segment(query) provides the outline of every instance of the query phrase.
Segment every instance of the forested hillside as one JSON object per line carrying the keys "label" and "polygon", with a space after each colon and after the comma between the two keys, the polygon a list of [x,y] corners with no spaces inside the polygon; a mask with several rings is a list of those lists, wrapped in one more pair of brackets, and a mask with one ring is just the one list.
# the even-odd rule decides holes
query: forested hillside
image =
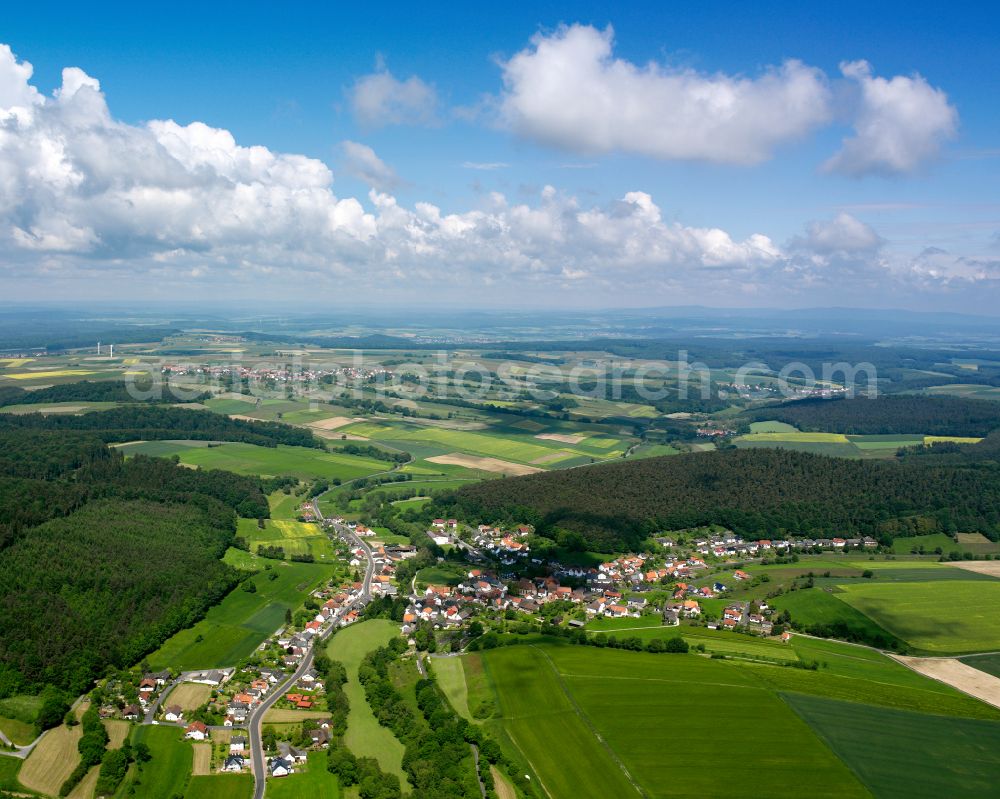
{"label": "forested hillside", "polygon": [[191,505],[112,499],[89,503],[73,514],[30,529],[0,556],[0,687],[23,682],[29,685],[53,684],[73,692],[83,691],[107,666],[128,667],[176,631],[192,623],[231,589],[239,575],[220,560],[234,533],[233,510],[205,497]]}
{"label": "forested hillside", "polygon": [[459,515],[471,521],[528,521],[544,532],[567,530],[582,534],[584,547],[605,551],[639,547],[644,536],[661,529],[678,529],[717,523],[749,536],[791,534],[870,535],[884,538],[933,531],[981,531],[996,541],[1000,528],[1000,471],[994,463],[969,464],[963,461],[940,465],[933,458],[901,463],[848,460],[780,450],[758,449],[722,451],[656,458],[487,481],[461,489],[440,502],[441,515]]}
{"label": "forested hillside", "polygon": [[799,400],[748,412],[741,417],[749,421],[776,420],[790,424],[804,431],[816,431],[863,435],[914,433],[918,434],[981,437],[1000,427],[1000,402],[949,397],[932,397],[917,395],[886,395],[875,399],[862,398],[814,399]]}
{"label": "forested hillside", "polygon": [[[138,401],[129,393],[127,384],[123,381],[106,380],[108,381],[83,381],[59,384],[36,390],[26,390],[16,386],[0,386],[0,406],[68,402],[110,402],[133,403]],[[186,402],[198,402],[212,396],[207,392],[187,400],[183,400],[173,397],[169,391],[164,391],[162,397],[146,401],[171,403]]]}
{"label": "forested hillside", "polygon": [[0,429],[35,429],[89,431],[107,443],[140,440],[185,439],[234,441],[270,447],[280,444],[320,448],[324,445],[310,431],[274,422],[241,420],[205,411],[155,405],[134,405],[78,415],[0,414]]}
{"label": "forested hillside", "polygon": [[[127,460],[104,444],[101,431],[63,430],[65,418],[30,417],[37,426],[0,425],[0,697],[51,685],[79,693],[108,665],[129,666],[178,630],[192,623],[234,586],[240,575],[220,560],[236,531],[236,513],[251,517],[269,516],[262,480],[221,471],[187,469],[168,460],[138,456]],[[147,416],[110,415],[115,424]],[[132,440],[144,431],[119,428]],[[188,412],[200,418],[211,414]]]}

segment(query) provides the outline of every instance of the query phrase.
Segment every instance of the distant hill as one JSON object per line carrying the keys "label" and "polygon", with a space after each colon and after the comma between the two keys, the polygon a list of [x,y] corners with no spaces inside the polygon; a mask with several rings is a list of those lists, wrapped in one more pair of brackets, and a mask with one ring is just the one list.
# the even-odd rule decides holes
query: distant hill
{"label": "distant hill", "polygon": [[861,398],[813,399],[799,400],[746,412],[741,418],[750,421],[776,420],[793,425],[801,430],[863,435],[919,433],[930,435],[945,435],[969,437],[983,437],[1000,426],[1000,402],[985,400],[915,395],[887,395],[875,399]]}
{"label": "distant hill", "polygon": [[578,534],[587,548],[605,552],[638,547],[644,538],[655,531],[721,523],[744,535],[812,534],[871,535],[887,540],[896,536],[930,532],[979,531],[996,540],[1000,531],[1000,471],[995,463],[940,462],[930,457],[901,463],[848,460],[780,450],[756,449],[699,453],[548,472],[522,477],[487,481],[461,489],[442,501],[442,512],[484,522],[523,521],[533,523],[540,532],[559,538],[562,530]]}

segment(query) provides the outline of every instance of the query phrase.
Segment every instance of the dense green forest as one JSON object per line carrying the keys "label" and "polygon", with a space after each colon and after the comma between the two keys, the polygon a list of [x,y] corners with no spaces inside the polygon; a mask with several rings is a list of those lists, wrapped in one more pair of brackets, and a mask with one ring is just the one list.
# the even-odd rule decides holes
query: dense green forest
{"label": "dense green forest", "polygon": [[[195,504],[110,499],[89,503],[75,513],[32,528],[3,551],[0,567],[0,669],[16,671],[25,684],[39,686],[50,683],[73,692],[81,692],[109,665],[128,667],[176,631],[193,623],[232,588],[239,575],[220,560],[235,531],[233,510],[207,497]],[[13,679],[15,675],[0,675],[0,683]]]}
{"label": "dense green forest", "polygon": [[43,404],[65,402],[109,402],[132,403],[139,401],[176,403],[181,402],[199,402],[212,396],[206,392],[190,399],[179,399],[166,392],[162,398],[146,400],[137,400],[129,393],[127,384],[123,381],[82,381],[71,383],[59,384],[36,390],[28,390],[15,386],[0,386],[0,406],[31,404]]}
{"label": "dense green forest", "polygon": [[981,437],[1000,427],[1000,402],[949,397],[932,397],[917,395],[886,395],[876,398],[805,399],[747,412],[741,417],[749,421],[777,420],[794,426],[802,430],[864,435],[895,434],[915,434]]}
{"label": "dense green forest", "polygon": [[144,440],[185,439],[234,441],[270,447],[282,444],[318,448],[323,448],[323,443],[307,430],[273,422],[236,419],[206,411],[153,405],[133,405],[79,415],[0,414],[0,429],[36,429],[91,432],[107,443]]}
{"label": "dense green forest", "polygon": [[951,463],[929,458],[884,462],[841,459],[774,449],[752,449],[697,453],[550,472],[521,477],[487,481],[466,487],[436,501],[438,514],[488,522],[528,522],[565,544],[606,552],[638,548],[645,537],[656,530],[722,524],[744,535],[872,535],[882,539],[928,532],[980,531],[996,541],[1000,532],[1000,469],[994,461],[973,462],[961,456]]}
{"label": "dense green forest", "polygon": [[265,491],[273,487],[260,480],[217,470],[190,470],[169,460],[138,456],[127,460],[106,446],[99,431],[62,430],[62,418],[36,417],[56,428],[0,426],[0,697],[53,685],[73,693],[83,691],[107,665],[130,666],[176,631],[194,622],[237,583],[240,575],[220,560],[235,535],[236,513],[257,518],[269,516]]}

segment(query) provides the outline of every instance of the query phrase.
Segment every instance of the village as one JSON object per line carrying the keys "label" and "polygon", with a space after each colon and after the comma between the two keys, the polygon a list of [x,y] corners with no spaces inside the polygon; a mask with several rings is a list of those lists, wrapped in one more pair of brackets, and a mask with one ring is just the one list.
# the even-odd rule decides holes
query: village
{"label": "village", "polygon": [[[329,747],[336,722],[325,714],[331,689],[324,674],[312,664],[314,644],[363,618],[368,603],[379,598],[400,609],[400,632],[412,647],[429,650],[475,648],[474,639],[515,627],[522,632],[550,624],[600,635],[604,621],[635,619],[637,627],[690,625],[788,640],[789,633],[775,623],[774,611],[765,600],[734,598],[734,587],[759,584],[751,565],[772,559],[797,558],[797,553],[875,549],[877,542],[869,538],[789,539],[748,541],[726,530],[689,531],[653,537],[648,552],[628,553],[591,565],[540,555],[531,548],[536,531],[530,524],[469,526],[456,519],[434,519],[426,526],[427,548],[411,544],[382,544],[376,531],[360,521],[339,516],[323,518],[311,502],[300,507],[301,518],[320,523],[330,534],[347,540],[346,564],[360,580],[329,583],[306,598],[303,610],[259,645],[251,657],[231,667],[187,672],[140,670],[119,673],[104,680],[94,693],[102,718],[176,727],[186,740],[210,746],[209,771],[238,774],[251,770],[252,717],[265,711],[273,717],[302,718],[293,730],[282,724],[280,735],[265,721],[261,743],[267,777],[278,778],[296,773],[311,752]],[[456,576],[446,584],[420,580],[426,569],[407,569],[408,581],[400,586],[399,567],[416,558],[433,561],[427,547],[439,553],[436,559]]]}

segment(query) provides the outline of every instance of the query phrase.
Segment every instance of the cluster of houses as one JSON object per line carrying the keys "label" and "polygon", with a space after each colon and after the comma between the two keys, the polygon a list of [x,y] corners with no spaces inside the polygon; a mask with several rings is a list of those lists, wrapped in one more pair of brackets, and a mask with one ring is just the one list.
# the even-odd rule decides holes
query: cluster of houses
{"label": "cluster of houses", "polygon": [[[693,549],[701,555],[713,555],[719,558],[759,557],[769,554],[782,554],[792,551],[812,550],[817,548],[835,551],[849,549],[875,549],[879,543],[871,537],[853,538],[812,538],[800,537],[776,540],[764,539],[747,541],[730,530],[697,537],[692,543]],[[676,540],[669,536],[661,536],[655,540],[664,548],[671,549],[678,545]]]}
{"label": "cluster of houses", "polygon": [[390,370],[379,367],[364,368],[350,367],[343,367],[332,369],[315,369],[311,368],[289,369],[282,367],[258,367],[254,368],[238,365],[198,365],[171,363],[163,366],[161,372],[165,375],[195,375],[218,379],[223,378],[238,378],[244,381],[267,383],[317,383],[325,377],[333,377],[337,383],[368,382],[375,380],[392,380],[393,374]]}
{"label": "cluster of houses", "polygon": [[749,632],[761,635],[770,635],[773,630],[773,624],[768,617],[770,610],[766,603],[761,603],[756,609],[747,602],[735,602],[728,605],[724,610],[720,626],[724,629],[735,630],[739,628],[744,628]]}
{"label": "cluster of houses", "polygon": [[514,565],[520,560],[529,556],[530,546],[525,537],[531,534],[534,528],[529,525],[520,525],[512,530],[505,530],[500,527],[485,525],[479,525],[472,538],[472,542],[475,548],[485,554],[498,560],[506,566]]}
{"label": "cluster of houses", "polygon": [[[279,742],[277,746],[277,754],[269,759],[267,763],[268,774],[272,777],[283,777],[294,773],[296,766],[305,762],[308,756],[307,751],[285,742]],[[311,741],[310,748],[328,749],[332,736],[330,732],[332,722],[328,719],[321,719],[316,722],[316,726],[307,732]]]}

